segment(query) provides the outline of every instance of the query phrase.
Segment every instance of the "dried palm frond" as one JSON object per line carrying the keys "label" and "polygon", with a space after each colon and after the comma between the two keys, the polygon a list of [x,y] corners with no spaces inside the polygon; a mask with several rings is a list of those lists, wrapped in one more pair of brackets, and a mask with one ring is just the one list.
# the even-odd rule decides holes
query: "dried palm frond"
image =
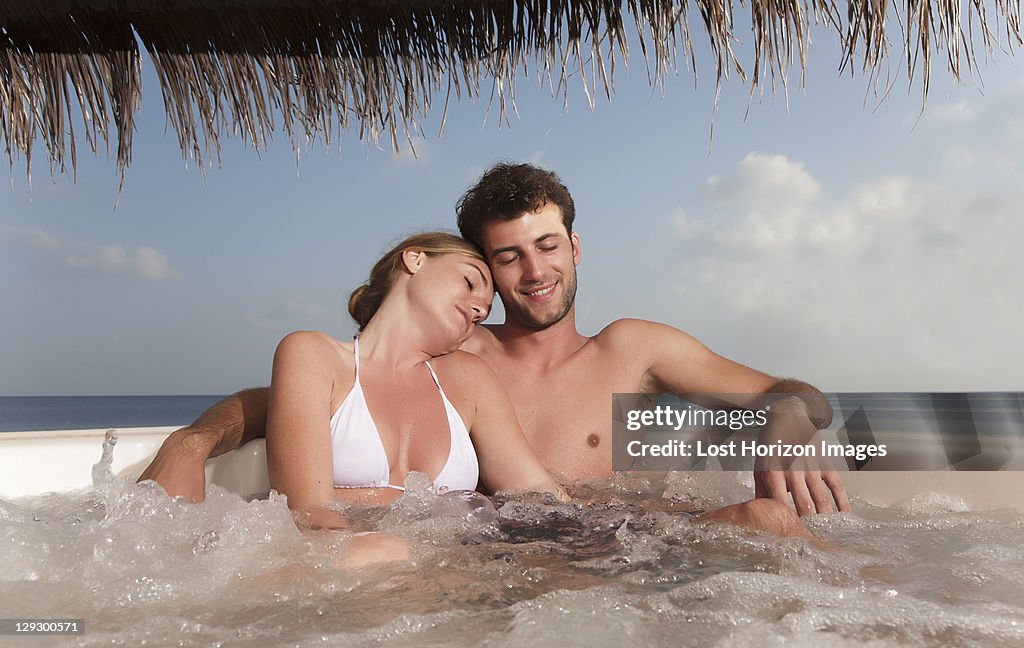
{"label": "dried palm frond", "polygon": [[[521,71],[546,76],[554,94],[566,96],[569,73],[579,73],[588,98],[598,88],[611,97],[617,57],[627,57],[624,10],[631,14],[653,84],[660,84],[680,53],[698,71],[688,11],[696,8],[714,60],[717,85],[733,73],[748,78],[736,52],[733,0],[628,0],[624,3],[601,0],[365,0],[45,0],[0,0],[0,127],[10,160],[20,151],[30,167],[33,141],[42,139],[54,173],[76,165],[76,122],[84,125],[85,140],[94,152],[116,132],[118,165],[122,175],[130,161],[134,116],[140,105],[141,75],[139,43],[148,51],[160,83],[167,116],[184,154],[202,167],[219,154],[221,135],[238,135],[260,150],[277,129],[284,128],[296,149],[321,141],[328,145],[355,121],[360,137],[374,141],[387,132],[397,150],[399,134],[415,132],[437,94],[477,97],[486,83],[502,115],[515,110],[515,80]],[[839,34],[844,44],[843,66],[860,57],[867,74],[877,74],[888,54],[887,0],[849,0],[845,21],[833,0],[749,0],[753,39],[752,89],[785,78],[796,57],[803,71],[811,27],[818,22]],[[992,49],[1001,21],[1009,46],[1021,44],[1019,0],[994,0],[995,22],[988,18],[983,0],[970,0],[965,13],[959,0],[904,0],[903,44],[910,77],[920,68],[926,97],[933,51],[945,49],[950,72],[959,80],[962,64],[976,66],[973,27],[977,22],[983,47]]]}

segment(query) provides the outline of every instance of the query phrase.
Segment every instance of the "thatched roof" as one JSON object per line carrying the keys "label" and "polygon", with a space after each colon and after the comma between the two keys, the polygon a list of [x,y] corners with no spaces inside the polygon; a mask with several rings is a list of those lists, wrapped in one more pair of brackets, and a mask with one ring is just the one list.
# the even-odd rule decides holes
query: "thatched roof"
{"label": "thatched roof", "polygon": [[655,83],[681,57],[697,70],[689,18],[694,18],[709,40],[719,82],[733,73],[757,86],[782,80],[795,59],[803,68],[810,28],[817,23],[837,34],[844,45],[844,66],[859,62],[870,76],[882,70],[888,53],[887,24],[896,13],[909,76],[920,69],[926,96],[933,52],[944,50],[950,71],[959,80],[962,66],[974,67],[976,48],[1006,41],[1011,47],[1021,43],[1020,0],[971,0],[965,8],[958,0],[910,0],[888,7],[886,0],[850,0],[844,15],[833,0],[749,0],[753,61],[742,62],[734,50],[733,0],[629,0],[625,3],[607,0],[233,0],[0,0],[0,124],[9,158],[20,152],[28,164],[36,138],[46,145],[52,172],[77,159],[72,115],[79,111],[86,141],[94,151],[116,131],[117,159],[122,172],[130,161],[133,120],[140,103],[141,73],[139,42],[148,51],[160,80],[167,114],[185,155],[201,164],[218,153],[220,135],[237,133],[258,149],[282,126],[297,147],[320,139],[328,143],[353,122],[364,139],[408,133],[433,102],[488,92],[503,113],[513,105],[516,74],[528,69],[551,78],[556,96],[565,92],[567,70],[580,69],[588,95],[599,90],[610,94],[616,59],[626,56],[625,10],[632,14]]}

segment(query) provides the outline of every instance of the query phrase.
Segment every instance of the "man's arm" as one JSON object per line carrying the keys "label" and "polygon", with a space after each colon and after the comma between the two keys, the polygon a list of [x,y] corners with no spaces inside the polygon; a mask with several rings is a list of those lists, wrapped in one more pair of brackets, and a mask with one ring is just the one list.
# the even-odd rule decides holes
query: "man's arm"
{"label": "man's arm", "polygon": [[[620,329],[617,335],[633,353],[645,358],[646,372],[643,382],[644,390],[669,393],[718,395],[735,398],[734,405],[755,408],[762,399],[755,395],[776,394],[773,425],[793,428],[793,433],[811,439],[819,428],[827,427],[832,417],[831,407],[822,393],[809,384],[789,379],[781,380],[716,354],[690,335],[667,325],[639,320],[621,320],[613,325]],[[815,465],[794,464],[784,471],[755,471],[755,496],[771,498],[788,504],[792,493],[792,501],[801,515],[833,511],[832,498],[840,511],[851,510],[840,476],[828,466],[822,471]]]}
{"label": "man's arm", "polygon": [[170,496],[181,496],[194,501],[203,501],[205,494],[205,460],[237,448],[251,440],[265,436],[269,390],[265,388],[254,388],[238,392],[220,401],[202,414],[190,426],[177,430],[167,437],[153,460],[137,481],[152,480],[160,484]]}
{"label": "man's arm", "polygon": [[816,429],[825,429],[831,424],[833,413],[831,405],[822,392],[808,383],[792,379],[782,379],[770,386],[765,392],[767,394],[790,395],[802,402],[806,409],[806,414]]}
{"label": "man's arm", "polygon": [[[838,511],[851,511],[849,500],[840,476],[825,458],[814,457],[796,460],[784,470],[754,470],[755,497],[765,497],[785,502],[789,493],[798,513],[802,515],[833,512],[833,498]],[[812,443],[821,448],[817,431],[828,427],[832,420],[832,408],[826,397],[815,387],[798,380],[782,379],[770,386],[765,393],[770,413],[768,425],[761,431],[761,440],[767,442],[781,440],[798,445]]]}

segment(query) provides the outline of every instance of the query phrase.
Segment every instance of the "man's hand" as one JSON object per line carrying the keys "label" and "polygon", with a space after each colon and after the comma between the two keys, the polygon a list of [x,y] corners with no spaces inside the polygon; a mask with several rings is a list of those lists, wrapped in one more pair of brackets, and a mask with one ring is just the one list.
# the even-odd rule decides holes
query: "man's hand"
{"label": "man's hand", "polygon": [[[789,471],[754,471],[755,497],[772,499],[788,505],[791,495],[793,504],[800,516],[810,515],[818,513],[830,513],[837,509],[843,513],[851,510],[845,488],[839,475],[835,470],[801,470],[795,462]],[[833,509],[833,498],[836,504]]]}
{"label": "man's hand", "polygon": [[755,497],[772,499],[788,505],[791,500],[800,516],[851,510],[845,488],[839,475],[827,458],[821,456],[822,444],[816,428],[809,419],[806,408],[799,399],[782,399],[772,404],[769,421],[759,436],[759,443],[771,446],[812,446],[817,454],[813,456],[791,458],[772,457],[758,461],[754,474],[755,486]]}
{"label": "man's hand", "polygon": [[186,427],[172,433],[163,443],[156,456],[137,481],[153,480],[158,484],[172,497],[182,497],[197,502],[204,500],[206,483],[205,474],[205,462],[216,442],[210,440],[209,436],[190,427]]}

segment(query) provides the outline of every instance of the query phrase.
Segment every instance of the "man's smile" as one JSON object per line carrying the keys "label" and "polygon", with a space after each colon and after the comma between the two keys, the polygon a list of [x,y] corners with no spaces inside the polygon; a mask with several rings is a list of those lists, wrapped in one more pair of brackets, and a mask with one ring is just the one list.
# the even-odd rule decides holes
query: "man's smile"
{"label": "man's smile", "polygon": [[522,294],[533,301],[543,301],[551,295],[556,285],[554,282],[545,286],[521,291]]}

